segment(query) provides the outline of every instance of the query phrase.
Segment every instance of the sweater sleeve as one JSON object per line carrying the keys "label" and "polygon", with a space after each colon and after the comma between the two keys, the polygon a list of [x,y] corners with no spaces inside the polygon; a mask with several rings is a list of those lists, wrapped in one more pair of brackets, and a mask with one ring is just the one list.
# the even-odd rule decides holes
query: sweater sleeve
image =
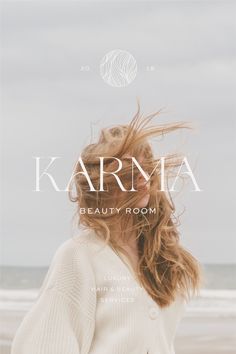
{"label": "sweater sleeve", "polygon": [[54,257],[39,293],[38,299],[24,318],[14,337],[11,349],[11,354],[80,354],[86,352],[90,347],[94,331],[95,303],[96,302],[95,293],[90,290],[94,285],[91,265],[89,265],[88,258],[83,252],[79,254],[72,242],[68,242],[61,246]]}

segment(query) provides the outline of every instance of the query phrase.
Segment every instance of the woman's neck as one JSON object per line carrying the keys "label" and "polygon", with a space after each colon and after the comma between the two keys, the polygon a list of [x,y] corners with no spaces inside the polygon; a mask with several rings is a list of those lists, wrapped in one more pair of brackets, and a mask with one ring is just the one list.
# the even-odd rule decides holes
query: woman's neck
{"label": "woman's neck", "polygon": [[113,227],[113,228],[109,230],[111,231],[113,240],[121,247],[126,251],[127,255],[128,258],[134,271],[137,272],[137,268],[139,257],[138,251],[137,234],[136,230],[130,231],[128,230],[128,226],[124,229],[128,231],[123,231],[123,233],[121,228],[117,227]]}

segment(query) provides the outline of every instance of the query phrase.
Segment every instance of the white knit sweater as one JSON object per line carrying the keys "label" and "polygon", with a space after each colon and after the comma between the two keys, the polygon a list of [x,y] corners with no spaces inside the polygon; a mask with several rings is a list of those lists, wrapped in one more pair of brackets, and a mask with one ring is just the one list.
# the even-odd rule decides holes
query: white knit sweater
{"label": "white knit sweater", "polygon": [[186,302],[182,296],[177,296],[175,301],[167,308],[161,309],[138,282],[126,258],[117,254],[109,245],[105,246],[104,242],[92,231],[84,231],[61,245],[55,254],[41,288],[37,300],[23,320],[17,331],[13,340],[11,354],[166,354],[174,354],[174,339],[179,322],[186,308]]}

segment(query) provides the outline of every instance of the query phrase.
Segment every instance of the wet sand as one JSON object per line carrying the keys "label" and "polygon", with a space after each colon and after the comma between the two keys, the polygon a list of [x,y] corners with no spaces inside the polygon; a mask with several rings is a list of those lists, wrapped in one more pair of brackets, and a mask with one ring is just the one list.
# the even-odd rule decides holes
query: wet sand
{"label": "wet sand", "polygon": [[175,341],[175,348],[176,354],[231,354],[235,353],[236,343],[236,337],[235,333],[236,323],[236,317],[232,318],[224,317],[226,318],[213,317],[207,318],[209,317],[189,318],[188,317],[182,319],[181,323],[178,330]]}

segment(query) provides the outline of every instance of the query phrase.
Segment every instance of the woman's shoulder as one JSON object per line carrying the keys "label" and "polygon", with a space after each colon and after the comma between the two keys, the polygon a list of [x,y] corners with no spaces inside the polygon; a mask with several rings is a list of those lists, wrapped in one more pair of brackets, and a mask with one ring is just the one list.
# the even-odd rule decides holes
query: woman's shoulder
{"label": "woman's shoulder", "polygon": [[99,241],[92,231],[81,230],[77,235],[65,241],[56,249],[48,270],[40,290],[40,294],[47,289],[53,288],[67,294],[75,291],[76,284],[82,285],[85,284],[93,283],[94,279],[94,270],[91,262],[93,250],[97,248]]}
{"label": "woman's shoulder", "polygon": [[81,260],[81,256],[85,261],[86,259],[89,261],[88,257],[87,257],[89,253],[98,248],[98,247],[102,242],[93,230],[85,229],[80,229],[78,233],[65,241],[57,248],[55,253],[53,257],[53,261],[58,260],[56,261],[76,260]]}

